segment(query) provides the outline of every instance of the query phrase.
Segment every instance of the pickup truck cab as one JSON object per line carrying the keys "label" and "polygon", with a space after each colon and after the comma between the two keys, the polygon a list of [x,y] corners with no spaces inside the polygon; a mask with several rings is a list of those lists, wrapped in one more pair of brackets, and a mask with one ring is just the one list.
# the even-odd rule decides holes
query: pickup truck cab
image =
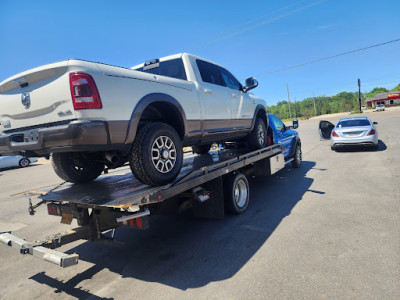
{"label": "pickup truck cab", "polygon": [[98,63],[72,59],[39,67],[13,76],[0,83],[0,153],[4,155],[45,156],[52,152],[52,164],[57,175],[67,181],[77,183],[89,182],[98,177],[105,167],[116,168],[129,161],[133,174],[144,183],[155,186],[170,183],[178,176],[183,160],[182,146],[192,146],[197,153],[206,153],[214,142],[246,140],[250,149],[258,149],[266,146],[268,124],[266,102],[248,92],[259,84],[254,78],[247,79],[244,86],[227,70],[219,65],[186,52],[146,62],[130,69]]}
{"label": "pickup truck cab", "polygon": [[297,168],[300,167],[302,160],[301,141],[298,132],[293,129],[298,129],[298,121],[294,120],[292,126],[286,126],[278,116],[271,114],[267,114],[268,118],[270,127],[273,132],[274,144],[280,144],[283,148],[282,152],[286,161],[291,160],[292,166]]}

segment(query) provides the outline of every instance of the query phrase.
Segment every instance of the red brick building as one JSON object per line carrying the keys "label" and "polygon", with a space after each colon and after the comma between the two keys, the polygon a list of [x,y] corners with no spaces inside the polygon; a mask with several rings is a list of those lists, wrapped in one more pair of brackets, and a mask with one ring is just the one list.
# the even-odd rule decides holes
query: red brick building
{"label": "red brick building", "polygon": [[367,98],[365,101],[367,107],[376,107],[376,105],[381,104],[388,106],[400,105],[400,91],[392,91],[390,92],[384,93],[380,93],[371,98]]}

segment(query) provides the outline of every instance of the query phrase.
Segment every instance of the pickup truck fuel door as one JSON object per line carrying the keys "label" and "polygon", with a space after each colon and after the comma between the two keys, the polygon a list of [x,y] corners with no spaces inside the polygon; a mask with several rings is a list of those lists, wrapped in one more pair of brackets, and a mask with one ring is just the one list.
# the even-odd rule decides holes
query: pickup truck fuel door
{"label": "pickup truck fuel door", "polygon": [[319,122],[319,130],[320,140],[330,140],[331,133],[335,126],[331,123],[327,121],[323,120]]}

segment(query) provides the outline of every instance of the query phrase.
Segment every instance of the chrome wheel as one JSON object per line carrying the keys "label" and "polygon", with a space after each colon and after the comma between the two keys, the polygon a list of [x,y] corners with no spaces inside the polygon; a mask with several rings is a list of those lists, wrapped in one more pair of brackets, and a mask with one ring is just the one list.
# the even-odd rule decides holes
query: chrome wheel
{"label": "chrome wheel", "polygon": [[27,158],[22,158],[24,159],[21,159],[19,163],[20,167],[25,167],[29,166],[30,162]]}
{"label": "chrome wheel", "polygon": [[264,128],[262,124],[259,124],[257,129],[257,133],[258,141],[260,145],[264,145],[265,139],[265,135]]}
{"label": "chrome wheel", "polygon": [[244,207],[247,201],[248,193],[247,186],[245,182],[241,179],[237,181],[237,182],[234,189],[234,198],[237,205],[240,208]]}
{"label": "chrome wheel", "polygon": [[299,146],[297,149],[296,158],[298,162],[301,162],[302,160],[302,154],[301,149]]}
{"label": "chrome wheel", "polygon": [[151,154],[152,162],[154,166],[159,172],[163,173],[167,173],[172,170],[175,165],[177,157],[176,148],[174,143],[169,137],[165,136],[159,136],[154,142],[151,149]]}

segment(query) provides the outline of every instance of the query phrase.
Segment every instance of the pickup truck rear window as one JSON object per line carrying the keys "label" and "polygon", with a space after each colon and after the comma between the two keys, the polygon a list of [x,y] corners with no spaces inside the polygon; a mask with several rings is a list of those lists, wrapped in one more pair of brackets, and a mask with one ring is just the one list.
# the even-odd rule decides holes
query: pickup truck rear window
{"label": "pickup truck rear window", "polygon": [[170,77],[178,79],[187,80],[186,74],[182,59],[178,58],[179,59],[174,59],[155,63],[153,69],[150,65],[146,67],[146,70],[143,70],[143,67],[136,69],[135,70],[153,74],[158,75]]}

